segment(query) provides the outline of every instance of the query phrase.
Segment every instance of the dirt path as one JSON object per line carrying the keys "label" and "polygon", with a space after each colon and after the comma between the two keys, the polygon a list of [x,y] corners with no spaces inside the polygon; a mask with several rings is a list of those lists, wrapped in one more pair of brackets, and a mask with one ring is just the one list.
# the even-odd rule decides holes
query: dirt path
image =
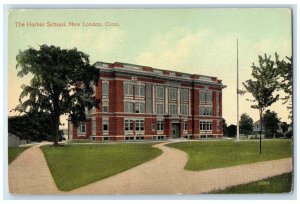
{"label": "dirt path", "polygon": [[49,170],[44,156],[42,152],[39,147],[39,146],[43,144],[36,145],[26,150],[22,153],[9,165],[8,169],[8,173],[9,179],[8,178],[9,186],[9,190],[11,193],[22,194],[56,194],[60,193],[56,186],[51,174]]}
{"label": "dirt path", "polygon": [[[55,185],[41,150],[37,146],[27,150],[9,166],[10,191],[16,193],[43,194],[140,194],[195,194],[208,192],[217,189],[222,189],[231,186],[259,180],[269,177],[292,171],[292,159],[290,158],[263,162],[197,172],[191,171],[187,171],[183,169],[188,159],[188,155],[182,151],[164,146],[166,143],[154,145],[163,150],[163,154],[152,160],[134,168],[108,178],[79,188],[69,192],[60,192]],[[24,178],[20,185],[19,179]],[[34,156],[34,159],[28,159]]]}

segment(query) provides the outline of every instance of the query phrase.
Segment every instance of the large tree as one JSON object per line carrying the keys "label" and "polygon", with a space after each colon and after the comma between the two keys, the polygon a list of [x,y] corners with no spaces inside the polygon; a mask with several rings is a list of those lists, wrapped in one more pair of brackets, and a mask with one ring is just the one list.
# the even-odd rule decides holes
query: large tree
{"label": "large tree", "polygon": [[243,113],[240,118],[239,124],[240,126],[239,125],[240,129],[240,132],[245,135],[249,135],[253,133],[253,120],[248,114],[244,113]]}
{"label": "large tree", "polygon": [[[271,56],[267,56],[266,54],[263,56],[259,56],[259,64],[257,67],[253,62],[252,69],[252,74],[251,74],[253,78],[243,82],[244,87],[246,88],[246,92],[251,93],[254,99],[247,99],[256,104],[250,107],[259,110],[259,115],[261,123],[261,131],[263,123],[262,118],[264,112],[266,108],[270,106],[279,99],[279,95],[274,93],[277,88],[278,90],[278,70],[275,62],[271,60]],[[261,155],[261,139],[262,137],[260,132],[260,140],[259,151]],[[244,91],[240,93],[245,93]]]}
{"label": "large tree", "polygon": [[22,92],[19,99],[20,103],[15,109],[21,113],[47,113],[51,115],[51,119],[48,123],[52,130],[54,145],[58,145],[58,140],[60,120],[60,115],[68,114],[72,123],[76,126],[78,126],[80,122],[85,121],[85,108],[90,109],[97,104],[98,100],[94,96],[93,84],[97,86],[99,75],[99,70],[89,64],[89,55],[79,51],[75,48],[71,49],[63,49],[55,46],[41,45],[38,50],[33,48],[22,51],[16,56],[18,73],[19,78],[25,75],[31,74],[32,78],[29,85],[22,85]]}
{"label": "large tree", "polygon": [[264,113],[263,118],[263,120],[265,128],[265,133],[266,137],[275,137],[279,129],[279,126],[280,120],[277,115],[277,113],[273,111],[268,110]]}

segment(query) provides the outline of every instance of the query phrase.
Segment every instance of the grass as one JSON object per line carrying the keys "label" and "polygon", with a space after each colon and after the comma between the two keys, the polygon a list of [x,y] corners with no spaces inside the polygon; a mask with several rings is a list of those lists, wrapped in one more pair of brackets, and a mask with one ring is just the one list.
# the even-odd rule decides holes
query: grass
{"label": "grass", "polygon": [[213,191],[210,193],[215,194],[238,194],[259,193],[287,193],[291,192],[292,188],[292,173],[287,173],[277,176],[268,178],[260,181],[248,183],[249,184],[244,184],[227,188],[223,190]]}
{"label": "grass", "polygon": [[9,164],[17,158],[19,154],[20,154],[29,147],[8,147],[8,160]]}
{"label": "grass", "polygon": [[69,191],[105,178],[119,173],[148,161],[156,157],[163,152],[159,149],[151,147],[154,144],[102,144],[100,145],[69,145],[61,147],[43,146],[41,148],[44,153],[50,170],[58,188],[63,191]]}
{"label": "grass", "polygon": [[207,141],[191,142],[173,143],[166,146],[177,148],[184,151],[189,155],[189,159],[184,169],[196,171],[219,168],[250,163],[272,160],[290,157],[292,156],[292,145],[291,140],[262,140],[262,155],[259,154],[259,141],[242,141],[238,142],[232,141]]}

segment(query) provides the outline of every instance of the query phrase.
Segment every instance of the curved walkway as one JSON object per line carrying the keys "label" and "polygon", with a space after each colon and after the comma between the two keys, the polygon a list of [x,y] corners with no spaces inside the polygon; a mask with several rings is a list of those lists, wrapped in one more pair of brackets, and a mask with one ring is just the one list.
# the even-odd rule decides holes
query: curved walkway
{"label": "curved walkway", "polygon": [[[57,189],[46,163],[44,156],[38,146],[33,147],[27,150],[18,157],[9,167],[10,193],[17,193],[42,194],[182,194],[196,194],[209,192],[216,189],[223,189],[227,187],[259,180],[269,177],[292,171],[292,159],[290,158],[262,162],[230,167],[201,171],[200,172],[183,170],[189,156],[184,152],[176,149],[164,146],[166,143],[156,144],[155,147],[162,149],[163,153],[157,158],[121,173],[110,177],[68,192],[62,192]],[[34,170],[35,173],[28,173],[27,170]],[[26,178],[22,182],[18,182],[20,178]],[[35,156],[33,160],[28,157]],[[25,168],[20,168],[20,165],[25,166]]]}

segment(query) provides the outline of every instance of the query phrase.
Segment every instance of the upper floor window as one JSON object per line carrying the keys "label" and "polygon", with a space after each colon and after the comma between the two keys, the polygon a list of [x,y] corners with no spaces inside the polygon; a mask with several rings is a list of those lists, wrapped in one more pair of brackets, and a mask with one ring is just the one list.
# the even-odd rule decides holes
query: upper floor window
{"label": "upper floor window", "polygon": [[156,113],[159,114],[164,114],[164,104],[161,103],[157,103],[156,106]]}
{"label": "upper floor window", "polygon": [[184,115],[188,115],[188,104],[181,104],[181,114]]}
{"label": "upper floor window", "polygon": [[200,111],[200,115],[204,115],[211,116],[212,114],[212,107],[208,106],[210,107],[202,106],[200,106],[200,110],[198,111]]}
{"label": "upper floor window", "polygon": [[135,113],[144,113],[145,111],[145,103],[141,102],[136,102],[135,105]]}
{"label": "upper floor window", "polygon": [[164,99],[164,87],[162,86],[157,86],[156,89],[156,98],[159,99]]}
{"label": "upper floor window", "polygon": [[102,112],[109,112],[109,105],[108,101],[103,101],[102,104]]}
{"label": "upper floor window", "polygon": [[169,100],[177,100],[177,88],[169,88]]}
{"label": "upper floor window", "polygon": [[133,113],[133,102],[127,101],[125,101],[124,104],[124,112],[129,113]]}
{"label": "upper floor window", "polygon": [[212,92],[208,90],[205,90],[201,91],[200,89],[200,103],[208,103],[210,102],[211,104],[212,100]]}
{"label": "upper floor window", "polygon": [[174,103],[170,104],[169,105],[169,114],[177,114],[177,104],[172,104]]}
{"label": "upper floor window", "polygon": [[133,84],[131,84],[125,83],[124,88],[124,94],[127,95],[133,95]]}
{"label": "upper floor window", "polygon": [[135,85],[135,96],[142,97],[146,96],[145,95],[145,86],[143,85]]}
{"label": "upper floor window", "polygon": [[181,99],[181,100],[186,101],[188,101],[189,95],[188,97],[189,93],[188,95],[189,91],[188,89],[181,89],[181,95],[180,93]]}
{"label": "upper floor window", "polygon": [[107,82],[103,82],[102,85],[102,95],[105,96],[103,95],[107,96],[109,91],[109,83]]}

